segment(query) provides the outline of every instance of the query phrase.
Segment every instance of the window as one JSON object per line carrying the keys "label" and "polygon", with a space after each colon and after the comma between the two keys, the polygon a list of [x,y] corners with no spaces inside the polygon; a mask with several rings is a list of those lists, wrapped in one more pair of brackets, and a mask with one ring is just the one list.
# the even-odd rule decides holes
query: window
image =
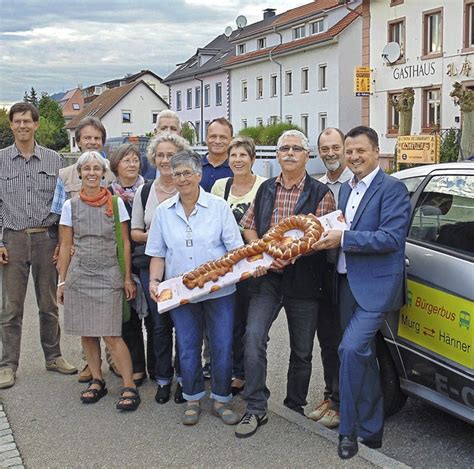
{"label": "window", "polygon": [[287,95],[291,95],[293,90],[292,89],[292,71],[286,71],[285,74],[285,94]]}
{"label": "window", "polygon": [[257,117],[256,120],[256,125],[259,126],[263,126],[263,118],[261,117]]}
{"label": "window", "polygon": [[222,104],[222,84],[223,83],[219,82],[215,84],[216,106],[221,106]]}
{"label": "window", "polygon": [[211,121],[207,120],[205,122],[205,137],[207,140],[208,127],[210,122]]}
{"label": "window", "polygon": [[197,143],[201,143],[201,122],[199,121],[195,121],[195,131],[196,133]]}
{"label": "window", "polygon": [[[474,183],[474,177],[466,175],[440,175],[432,178],[425,187],[417,202],[409,232],[409,238],[431,244],[433,248],[447,248],[472,256],[474,253],[470,239],[472,239],[474,226],[474,197],[469,189]],[[456,191],[451,190],[455,187]]]}
{"label": "window", "polygon": [[438,9],[423,13],[423,55],[442,54],[442,29],[443,25],[442,18],[442,9]]}
{"label": "window", "polygon": [[152,123],[155,124],[157,123],[157,119],[158,117],[159,111],[152,111]]}
{"label": "window", "polygon": [[196,108],[200,108],[201,106],[201,87],[199,86],[197,87],[195,87],[195,106]]}
{"label": "window", "polygon": [[289,124],[292,124],[292,116],[290,115],[286,115],[285,118],[285,122]]}
{"label": "window", "polygon": [[72,106],[73,110],[80,110],[80,104],[78,103],[73,103]]}
{"label": "window", "polygon": [[303,68],[301,71],[301,92],[304,93],[308,92],[309,90],[309,69],[307,68]]}
{"label": "window", "polygon": [[425,89],[423,92],[423,118],[422,123],[424,132],[429,132],[440,128],[441,106],[441,88],[433,88],[431,89]]}
{"label": "window", "polygon": [[247,119],[242,119],[241,122],[241,129],[246,129],[248,125],[247,124]]}
{"label": "window", "polygon": [[391,0],[390,3],[390,7],[391,7],[403,4],[404,2],[404,0]]}
{"label": "window", "polygon": [[464,9],[464,49],[474,49],[474,0],[465,0]]}
{"label": "window", "polygon": [[277,96],[277,75],[271,75],[270,78],[270,96],[273,97]]}
{"label": "window", "polygon": [[262,77],[258,77],[257,79],[256,77],[256,99],[262,99],[263,97],[263,79]]}
{"label": "window", "polygon": [[246,50],[246,43],[237,45],[237,55],[240,55],[245,54]]}
{"label": "window", "polygon": [[293,40],[294,40],[306,37],[305,36],[305,25],[302,25],[295,28],[293,28]]}
{"label": "window", "polygon": [[176,91],[176,110],[179,111],[182,109],[182,92],[180,91]]}
{"label": "window", "polygon": [[327,128],[327,113],[320,113],[318,114],[319,128],[319,132],[321,132]]}
{"label": "window", "polygon": [[311,34],[316,34],[320,33],[324,31],[324,18],[322,18],[310,24]]}
{"label": "window", "polygon": [[394,99],[396,101],[401,94],[397,92],[392,93],[388,93],[387,100],[387,110],[388,114],[387,119],[387,135],[398,135],[400,122],[400,112],[396,111],[392,103]]}
{"label": "window", "polygon": [[266,47],[266,38],[264,37],[262,38],[257,39],[257,48],[258,50],[263,49]]}
{"label": "window", "polygon": [[277,124],[279,120],[278,116],[273,115],[275,116],[270,116],[269,119],[269,124],[272,125]]}
{"label": "window", "polygon": [[131,111],[127,110],[123,110],[122,113],[122,123],[131,123]]}
{"label": "window", "polygon": [[247,101],[248,99],[248,85],[246,80],[243,80],[241,84],[241,101]]}
{"label": "window", "polygon": [[304,134],[307,135],[308,135],[308,122],[309,118],[308,114],[302,114],[301,117],[301,128]]}
{"label": "window", "polygon": [[204,86],[204,105],[205,107],[209,107],[210,105],[210,86],[209,84]]}
{"label": "window", "polygon": [[405,51],[405,18],[401,19],[397,19],[388,23],[388,42],[395,42],[399,44],[401,52],[400,54],[400,58],[396,63],[404,62],[404,60],[400,60],[404,57]]}
{"label": "window", "polygon": [[327,66],[326,64],[323,64],[319,65],[318,70],[319,90],[326,90],[327,88],[327,84],[326,86],[327,80],[326,81],[327,77],[326,78],[327,72]]}
{"label": "window", "polygon": [[192,107],[192,89],[190,88],[188,89],[187,90],[187,109],[191,109]]}

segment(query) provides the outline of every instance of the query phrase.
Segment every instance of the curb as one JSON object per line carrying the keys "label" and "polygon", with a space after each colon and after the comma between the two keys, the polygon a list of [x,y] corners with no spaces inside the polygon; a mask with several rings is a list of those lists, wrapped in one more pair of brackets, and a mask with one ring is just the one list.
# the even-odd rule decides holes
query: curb
{"label": "curb", "polygon": [[[333,443],[336,447],[338,443],[338,434],[335,432],[301,415],[270,399],[268,402],[268,407],[270,411],[311,433],[315,434]],[[359,450],[357,455],[368,462],[378,467],[387,468],[406,469],[411,467],[378,451],[369,448],[359,443]]]}
{"label": "curb", "polygon": [[14,439],[13,433],[2,403],[0,403],[0,468],[7,468],[24,469],[24,467],[22,459]]}

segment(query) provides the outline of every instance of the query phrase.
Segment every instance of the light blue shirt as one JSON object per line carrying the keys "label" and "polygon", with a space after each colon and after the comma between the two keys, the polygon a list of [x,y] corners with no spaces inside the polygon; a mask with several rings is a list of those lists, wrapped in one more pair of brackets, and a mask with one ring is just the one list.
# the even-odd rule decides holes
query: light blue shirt
{"label": "light blue shirt", "polygon": [[[157,207],[149,232],[145,251],[148,256],[165,258],[165,279],[178,276],[197,267],[202,264],[219,258],[227,252],[243,245],[241,234],[232,212],[225,200],[206,192],[201,187],[199,197],[193,211],[188,218],[185,213],[178,194],[163,202]],[[218,298],[233,293],[236,285],[231,285],[198,300],[200,302],[212,298]]]}
{"label": "light blue shirt", "polygon": [[[350,231],[351,226],[359,205],[363,197],[380,169],[378,165],[372,172],[359,181],[358,181],[354,174],[348,183],[352,189],[346,207],[344,215],[347,226]],[[343,250],[344,238],[344,232],[341,239],[341,244],[337,266],[337,272],[343,274],[347,273],[345,254]]]}

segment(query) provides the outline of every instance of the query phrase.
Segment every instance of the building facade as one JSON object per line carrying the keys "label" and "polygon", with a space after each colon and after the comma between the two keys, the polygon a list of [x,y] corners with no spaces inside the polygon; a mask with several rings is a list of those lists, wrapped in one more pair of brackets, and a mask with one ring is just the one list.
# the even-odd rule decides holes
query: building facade
{"label": "building facade", "polygon": [[[414,98],[412,134],[427,134],[436,133],[445,129],[460,127],[460,111],[450,96],[454,82],[460,82],[465,88],[474,89],[474,0],[425,0],[421,2],[406,0],[371,0],[369,5],[370,21],[370,64],[372,71],[372,94],[370,98],[370,125],[378,131],[380,138],[380,145],[382,154],[393,154],[398,133],[399,115],[390,103],[390,97],[396,97],[405,88],[410,87],[414,89]],[[396,43],[399,47],[394,46],[388,43]]]}

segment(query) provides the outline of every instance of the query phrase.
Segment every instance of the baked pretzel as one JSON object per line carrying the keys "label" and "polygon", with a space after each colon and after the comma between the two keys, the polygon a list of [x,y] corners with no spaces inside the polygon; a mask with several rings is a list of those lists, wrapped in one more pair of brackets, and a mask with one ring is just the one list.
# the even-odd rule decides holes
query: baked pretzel
{"label": "baked pretzel", "polygon": [[[306,215],[293,215],[283,220],[277,225],[268,230],[262,239],[257,239],[246,245],[227,253],[219,259],[205,263],[184,275],[182,280],[187,289],[202,288],[210,281],[217,282],[219,278],[232,271],[233,266],[241,260],[250,257],[266,252],[275,259],[289,260],[310,251],[312,245],[319,240],[324,230],[318,219],[312,214]],[[297,240],[284,234],[294,228],[303,232],[303,236]],[[216,290],[215,286],[210,289]]]}

